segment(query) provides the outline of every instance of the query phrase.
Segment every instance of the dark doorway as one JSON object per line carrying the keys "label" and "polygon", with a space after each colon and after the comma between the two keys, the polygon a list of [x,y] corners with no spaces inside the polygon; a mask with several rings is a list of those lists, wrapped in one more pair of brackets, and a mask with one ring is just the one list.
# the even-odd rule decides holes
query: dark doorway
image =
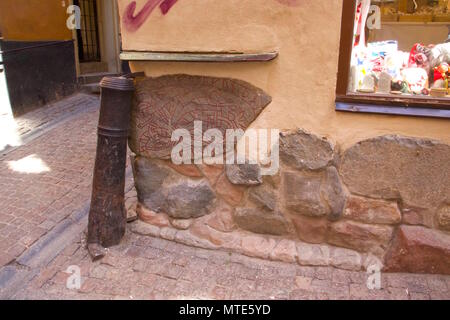
{"label": "dark doorway", "polygon": [[100,46],[98,24],[97,0],[74,0],[74,5],[80,6],[81,12],[81,29],[77,30],[77,38],[78,44],[79,60],[81,63],[88,62],[100,62],[101,60]]}

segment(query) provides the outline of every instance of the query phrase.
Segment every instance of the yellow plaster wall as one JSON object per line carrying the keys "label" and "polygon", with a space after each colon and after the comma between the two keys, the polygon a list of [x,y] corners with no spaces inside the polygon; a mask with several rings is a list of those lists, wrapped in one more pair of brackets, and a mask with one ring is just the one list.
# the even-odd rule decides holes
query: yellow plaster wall
{"label": "yellow plaster wall", "polygon": [[[263,89],[273,97],[273,101],[253,124],[252,127],[286,129],[303,128],[317,134],[324,135],[339,143],[345,148],[363,139],[386,134],[400,134],[410,136],[435,138],[450,144],[450,121],[446,120],[393,116],[339,113],[334,110],[335,88],[339,47],[342,0],[336,0],[196,0],[180,0],[165,17],[157,8],[138,31],[128,32],[122,22],[123,48],[129,50],[242,52],[279,51],[279,56],[275,61],[267,63],[188,63],[136,62],[131,64],[134,71],[145,71],[148,76],[182,73],[237,78],[247,81]],[[131,0],[119,0],[119,8],[121,15]],[[136,12],[140,10],[146,1],[138,0]]]}
{"label": "yellow plaster wall", "polygon": [[16,41],[41,41],[68,40],[72,39],[72,31],[66,27],[66,22],[69,16],[66,12],[67,8],[70,4],[70,0],[0,0],[0,30],[2,30],[5,40]]}

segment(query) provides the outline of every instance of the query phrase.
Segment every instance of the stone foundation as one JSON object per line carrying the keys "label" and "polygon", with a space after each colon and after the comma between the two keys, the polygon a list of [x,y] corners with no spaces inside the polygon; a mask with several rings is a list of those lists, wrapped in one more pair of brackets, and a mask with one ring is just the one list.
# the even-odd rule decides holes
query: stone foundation
{"label": "stone foundation", "polygon": [[[302,130],[282,132],[280,138],[280,170],[276,176],[261,176],[259,165],[174,165],[167,157],[170,145],[167,140],[160,140],[168,134],[152,128],[164,128],[167,118],[155,119],[149,124],[141,119],[149,119],[148,111],[163,110],[172,100],[164,101],[158,93],[143,90],[145,98],[136,104],[134,112],[135,120],[131,146],[136,155],[132,160],[138,199],[136,211],[141,221],[132,225],[133,231],[204,248],[229,250],[250,256],[314,266],[330,265],[349,270],[359,270],[375,264],[382,264],[385,271],[450,274],[450,146],[436,141],[396,136],[383,136],[360,142],[346,150],[342,150],[333,142]],[[256,102],[255,108],[246,113],[245,121],[234,122],[233,126],[245,130],[271,99],[258,89],[241,82],[247,100]],[[216,120],[225,115],[225,119],[235,119],[242,111],[233,99],[243,92],[227,91],[226,103],[211,111],[214,116],[210,127],[226,122]],[[206,119],[204,105],[191,109],[188,119]],[[207,93],[196,92],[193,86],[185,106],[194,101],[202,105],[201,97]],[[160,84],[158,79],[149,80],[146,86]],[[229,80],[219,91],[229,87],[234,80]],[[169,116],[179,120],[179,110]],[[146,140],[147,149],[137,142]],[[217,94],[213,99],[224,102]],[[210,106],[211,99],[204,103]],[[196,109],[202,112],[195,116]],[[210,78],[206,83],[211,86]]]}

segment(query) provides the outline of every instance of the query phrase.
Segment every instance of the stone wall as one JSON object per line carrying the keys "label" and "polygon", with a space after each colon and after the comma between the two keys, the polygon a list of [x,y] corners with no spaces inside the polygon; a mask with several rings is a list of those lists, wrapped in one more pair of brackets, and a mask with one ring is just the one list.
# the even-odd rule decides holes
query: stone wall
{"label": "stone wall", "polygon": [[[191,97],[183,98],[175,94],[166,99],[156,91],[141,91],[146,99],[138,99],[135,108],[131,145],[136,155],[132,158],[138,201],[135,209],[141,221],[132,226],[135,232],[159,237],[199,247],[228,250],[259,258],[277,260],[315,266],[331,265],[342,269],[359,270],[375,264],[382,264],[385,271],[397,271],[450,274],[450,146],[433,140],[388,135],[362,141],[344,150],[330,140],[302,130],[282,132],[280,136],[280,171],[274,176],[262,176],[258,165],[174,165],[167,157],[167,152],[153,153],[148,149],[137,148],[135,142],[143,135],[161,150],[160,137],[164,130],[153,131],[148,128],[163,128],[168,122],[166,116],[149,123],[143,120],[156,110],[165,110],[176,95],[178,105],[190,105],[196,100],[197,108],[189,109],[189,119],[204,115],[194,113],[214,101],[223,101],[223,92],[206,101],[199,98],[194,87],[190,88]],[[247,97],[258,97],[245,121],[233,123],[236,127],[245,129],[271,100],[262,91],[240,81]],[[243,112],[235,104],[236,91],[232,90],[226,93],[226,103],[212,103],[222,111],[213,110],[215,125],[220,114],[230,119]],[[218,92],[235,84],[234,80],[228,79]],[[145,79],[147,86],[162,79]],[[176,119],[180,111],[173,111],[169,116]],[[206,81],[200,77],[192,81]]]}

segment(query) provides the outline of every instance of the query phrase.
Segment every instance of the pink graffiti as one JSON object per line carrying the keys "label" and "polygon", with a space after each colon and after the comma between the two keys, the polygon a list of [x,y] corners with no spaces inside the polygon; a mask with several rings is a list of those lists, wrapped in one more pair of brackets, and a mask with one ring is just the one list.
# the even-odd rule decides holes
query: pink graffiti
{"label": "pink graffiti", "polygon": [[134,32],[138,30],[145,22],[158,5],[160,5],[160,9],[165,16],[175,4],[179,0],[147,0],[147,2],[141,10],[135,16],[135,12],[137,5],[136,1],[133,1],[126,7],[123,18],[123,23],[126,29],[130,32]]}
{"label": "pink graffiti", "polygon": [[[126,8],[123,17],[123,23],[126,29],[130,32],[134,32],[138,30],[145,22],[158,5],[159,5],[161,11],[165,16],[177,2],[179,0],[147,0],[147,2],[141,10],[140,12],[135,15],[135,12],[137,5],[136,1],[132,1]],[[280,3],[287,6],[299,6],[302,0],[274,0]]]}
{"label": "pink graffiti", "polygon": [[162,12],[164,15],[168,13],[173,6],[175,5],[178,0],[167,0],[162,3],[161,2],[160,8]]}
{"label": "pink graffiti", "polygon": [[275,0],[278,2],[285,5],[290,6],[299,6],[301,2],[301,0]]}

